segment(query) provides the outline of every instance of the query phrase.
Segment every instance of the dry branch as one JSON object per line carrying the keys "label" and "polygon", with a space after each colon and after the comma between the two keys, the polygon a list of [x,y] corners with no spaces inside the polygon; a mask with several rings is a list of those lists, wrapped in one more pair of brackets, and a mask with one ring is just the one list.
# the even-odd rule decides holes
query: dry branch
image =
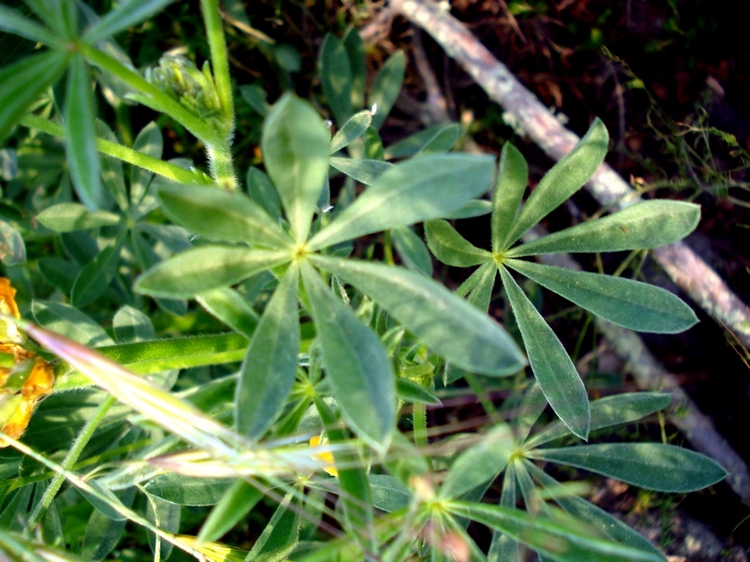
{"label": "dry branch", "polygon": [[[502,63],[498,62],[488,50],[459,22],[435,3],[424,0],[391,0],[391,8],[428,32],[439,45],[467,71],[492,99],[500,104],[513,116],[529,137],[553,159],[558,160],[570,151],[580,138],[564,127],[531,92],[524,87]],[[680,242],[653,251],[656,259],[677,284],[702,308],[711,316],[734,333],[744,346],[750,347],[750,309],[732,292],[718,275],[684,243]],[[619,207],[630,204],[640,196],[609,165],[603,164],[587,185],[588,189],[601,205]]]}

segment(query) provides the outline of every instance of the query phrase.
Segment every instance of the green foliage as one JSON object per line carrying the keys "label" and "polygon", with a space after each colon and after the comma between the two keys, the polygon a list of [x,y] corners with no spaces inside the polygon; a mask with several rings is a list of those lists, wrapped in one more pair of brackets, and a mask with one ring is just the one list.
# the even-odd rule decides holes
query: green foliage
{"label": "green foliage", "polygon": [[[320,87],[339,130],[333,136],[313,104],[287,92],[271,106],[254,85],[239,91],[266,118],[260,136],[263,169],[249,168],[241,191],[230,148],[235,113],[218,1],[201,0],[211,59],[198,68],[190,57],[165,56],[142,76],[111,39],[164,9],[165,0],[129,0],[99,18],[79,3],[27,1],[33,15],[0,7],[0,29],[44,45],[47,50],[0,69],[0,136],[16,143],[3,154],[4,203],[9,209],[0,222],[0,255],[16,288],[24,319],[15,319],[15,293],[0,295],[4,339],[17,324],[32,340],[5,339],[0,378],[0,421],[8,434],[14,417],[35,409],[19,391],[31,375],[16,365],[18,356],[32,352],[54,365],[57,379],[20,440],[7,437],[0,455],[0,553],[15,560],[97,560],[124,555],[127,545],[148,543],[156,559],[199,557],[208,560],[442,559],[445,541],[458,541],[474,559],[520,560],[520,543],[551,560],[662,560],[661,554],[637,533],[577,495],[570,496],[532,460],[544,460],[595,472],[649,489],[683,493],[712,485],[726,476],[722,468],[699,454],[661,443],[609,443],[566,446],[572,434],[587,441],[593,431],[633,422],[669,406],[669,394],[622,394],[593,402],[559,339],[510,272],[521,274],[602,318],[633,329],[662,333],[684,331],[696,321],[687,305],[662,289],[629,279],[560,269],[521,259],[543,253],[651,248],[682,238],[695,227],[700,210],[687,202],[649,201],[531,242],[512,245],[587,181],[606,155],[608,136],[598,119],[575,149],[549,171],[523,205],[529,169],[519,151],[506,143],[496,174],[494,157],[449,152],[463,132],[457,124],[435,126],[385,148],[379,133],[403,84],[406,57],[399,51],[383,63],[366,98],[364,49],[356,30],[325,38],[320,55]],[[440,457],[424,446],[428,429],[425,405],[440,404],[447,386],[463,376],[480,392],[489,380],[521,374],[528,363],[534,373],[517,414],[478,433],[441,440]],[[210,177],[198,171],[190,160],[163,161],[164,137],[155,122],[143,128],[129,148],[100,120],[95,101],[100,88],[113,105],[136,102],[163,113],[206,145]],[[492,212],[491,251],[471,245],[446,220]],[[509,302],[527,354],[488,312],[498,276]],[[431,278],[432,260],[427,248],[446,265],[477,268],[456,294]],[[214,542],[251,520],[256,539],[249,552]],[[487,526],[495,533],[487,556],[466,532],[468,519]],[[502,477],[500,506],[480,503],[489,484]],[[533,431],[548,402],[559,419]],[[228,2],[227,10],[242,20],[242,3]],[[386,263],[371,259],[381,239]],[[292,55],[283,66],[288,73],[299,69]],[[480,199],[495,182],[492,202]],[[68,69],[65,89],[53,87]],[[179,533],[200,526],[197,538]],[[333,510],[325,497],[339,497]],[[394,247],[405,267],[395,265]],[[418,233],[423,222],[428,246]]]}

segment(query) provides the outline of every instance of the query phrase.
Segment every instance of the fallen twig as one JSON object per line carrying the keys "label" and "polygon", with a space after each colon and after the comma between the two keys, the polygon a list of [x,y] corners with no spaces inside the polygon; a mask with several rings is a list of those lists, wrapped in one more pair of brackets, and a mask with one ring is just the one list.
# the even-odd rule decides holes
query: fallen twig
{"label": "fallen twig", "polygon": [[[456,59],[493,100],[501,104],[513,116],[529,137],[553,159],[558,160],[570,151],[579,139],[575,134],[565,128],[530,91],[525,88],[502,63],[498,62],[488,50],[459,22],[435,3],[422,0],[391,0],[390,7],[428,32],[452,58]],[[714,271],[684,243],[679,242],[653,251],[656,259],[677,284],[702,308],[717,321],[731,330],[746,347],[750,347],[750,309],[734,294]],[[619,207],[631,204],[640,196],[610,167],[604,163],[586,186],[601,205]]]}

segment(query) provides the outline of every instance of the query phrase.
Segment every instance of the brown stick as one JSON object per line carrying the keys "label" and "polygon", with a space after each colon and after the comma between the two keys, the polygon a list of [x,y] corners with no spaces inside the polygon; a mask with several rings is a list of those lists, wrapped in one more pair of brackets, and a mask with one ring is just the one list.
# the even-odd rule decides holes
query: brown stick
{"label": "brown stick", "polygon": [[[508,69],[501,63],[459,22],[435,3],[422,0],[391,0],[390,7],[424,29],[441,45],[448,55],[458,61],[490,97],[512,114],[529,137],[553,159],[558,160],[570,151],[579,139],[573,132],[566,130],[538,99],[518,81]],[[746,347],[750,347],[750,309],[734,294],[714,271],[684,243],[679,242],[653,251],[656,259],[679,286],[702,308],[717,321],[731,330]],[[608,164],[603,164],[586,186],[601,205],[620,207],[636,201],[639,195]]]}

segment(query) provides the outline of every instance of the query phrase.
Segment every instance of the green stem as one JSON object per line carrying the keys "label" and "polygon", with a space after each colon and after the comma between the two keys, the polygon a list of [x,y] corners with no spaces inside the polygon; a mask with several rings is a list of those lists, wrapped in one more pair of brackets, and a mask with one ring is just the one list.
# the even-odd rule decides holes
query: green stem
{"label": "green stem", "polygon": [[427,426],[426,405],[421,403],[415,403],[413,406],[413,432],[415,444],[420,447],[424,447],[428,445]]}
{"label": "green stem", "polygon": [[238,189],[237,179],[235,174],[231,152],[228,146],[222,146],[208,145],[207,150],[210,166],[211,175],[216,183],[221,187],[230,190],[234,190]]}
{"label": "green stem", "polygon": [[114,75],[139,92],[148,96],[159,109],[173,118],[188,129],[194,136],[207,143],[214,139],[216,134],[213,128],[169,96],[151,84],[136,72],[128,68],[114,58],[98,50],[92,46],[81,42],[78,46],[79,52],[91,63]]}
{"label": "green stem", "polygon": [[223,31],[223,25],[220,13],[218,0],[201,0],[202,11],[211,55],[214,80],[224,116],[228,123],[233,123],[234,117],[233,99],[230,78],[227,47]]}
{"label": "green stem", "polygon": [[[115,397],[109,396],[104,401],[99,407],[92,418],[88,421],[76,438],[61,465],[66,471],[71,470],[77,461],[84,448],[90,440],[98,426],[104,418],[109,410],[116,402]],[[66,478],[65,473],[61,472],[57,472],[44,493],[40,501],[36,506],[29,519],[29,528],[34,528],[40,517],[49,507]]]}
{"label": "green stem", "polygon": [[[197,175],[191,171],[139,152],[125,146],[102,139],[96,138],[96,148],[102,153],[117,158],[123,161],[140,167],[172,180],[182,183],[192,184],[201,182],[201,176]],[[58,124],[34,115],[28,114],[19,121],[24,126],[39,130],[50,135],[61,138],[65,137],[64,128]]]}
{"label": "green stem", "polygon": [[464,378],[481,403],[484,409],[491,418],[496,421],[500,421],[502,419],[497,409],[494,405],[487,391],[477,377],[471,373],[466,373]]}

